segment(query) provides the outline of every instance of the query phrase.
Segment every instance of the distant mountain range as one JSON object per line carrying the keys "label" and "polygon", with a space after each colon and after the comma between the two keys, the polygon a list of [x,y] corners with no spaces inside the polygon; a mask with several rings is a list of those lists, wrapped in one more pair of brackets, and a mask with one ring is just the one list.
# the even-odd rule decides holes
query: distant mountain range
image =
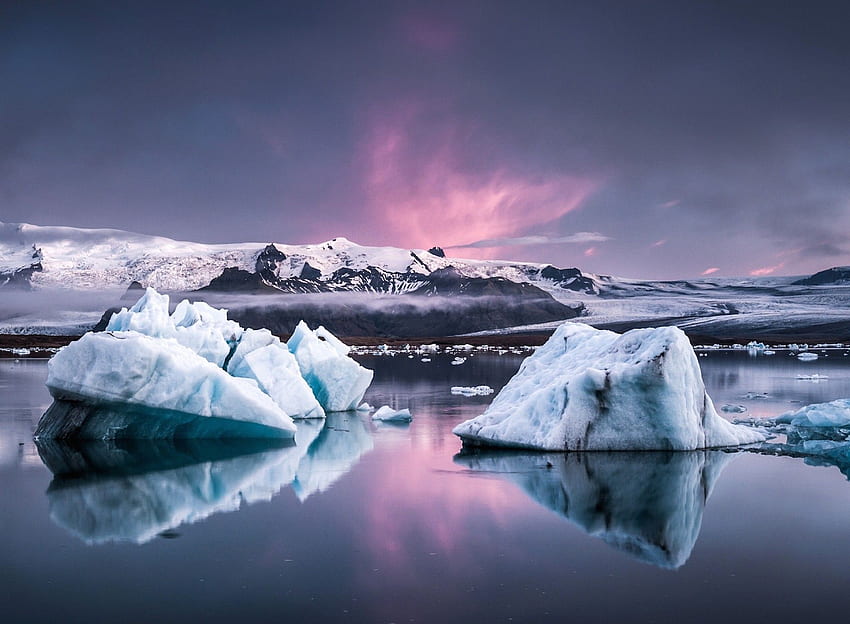
{"label": "distant mountain range", "polygon": [[[807,277],[723,278],[665,281],[636,280],[584,273],[580,269],[525,262],[449,258],[441,248],[419,249],[362,246],[341,237],[308,246],[273,243],[202,244],[109,229],[89,229],[0,223],[0,292],[114,291],[151,286],[158,290],[227,303],[233,317],[248,325],[264,325],[284,334],[302,317],[348,335],[434,336],[482,331],[548,331],[553,323],[581,316],[583,321],[617,329],[646,324],[676,324],[701,336],[724,339],[746,334],[758,337],[779,327],[779,336],[826,323],[832,325],[822,333],[831,335],[849,319],[850,267],[835,267]],[[0,331],[38,331],[38,313],[5,313],[0,302]],[[341,297],[343,293],[367,293],[352,299]]]}

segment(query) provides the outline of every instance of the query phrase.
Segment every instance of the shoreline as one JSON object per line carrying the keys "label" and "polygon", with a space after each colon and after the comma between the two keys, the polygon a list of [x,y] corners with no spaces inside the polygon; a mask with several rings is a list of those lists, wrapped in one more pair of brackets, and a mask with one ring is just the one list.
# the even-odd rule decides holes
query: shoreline
{"label": "shoreline", "polygon": [[[371,336],[340,336],[340,340],[353,347],[376,347],[381,345],[402,348],[408,345],[413,347],[435,344],[441,347],[453,347],[461,345],[486,346],[501,348],[535,347],[544,344],[555,330],[551,330],[468,336],[441,336],[406,338]],[[753,340],[771,347],[796,343],[821,344],[835,345],[841,343],[850,344],[850,336],[844,332],[840,335],[822,335],[803,332],[798,336],[764,334],[760,336],[758,331],[744,336],[720,336],[687,333],[693,347],[718,345],[723,348],[735,345],[744,345]],[[49,357],[58,349],[76,340],[81,336],[73,335],[17,334],[0,334],[0,358]],[[630,323],[600,324],[597,328],[621,332],[650,325],[638,322]]]}

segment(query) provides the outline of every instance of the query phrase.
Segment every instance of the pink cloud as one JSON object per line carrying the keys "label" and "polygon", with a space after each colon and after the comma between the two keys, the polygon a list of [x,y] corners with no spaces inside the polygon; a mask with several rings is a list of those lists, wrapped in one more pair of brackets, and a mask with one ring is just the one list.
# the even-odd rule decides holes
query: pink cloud
{"label": "pink cloud", "polygon": [[667,209],[672,208],[678,206],[681,202],[681,200],[676,199],[674,200],[668,201],[661,204],[660,205],[661,208]]}
{"label": "pink cloud", "polygon": [[773,274],[776,271],[784,267],[785,262],[779,262],[781,263],[772,266],[764,267],[750,271],[750,276],[765,276]]}
{"label": "pink cloud", "polygon": [[664,245],[667,243],[667,239],[661,239],[651,244],[653,245],[651,245],[652,248],[656,248]]}
{"label": "pink cloud", "polygon": [[584,252],[584,256],[586,257],[590,257],[595,255],[598,248],[594,247],[588,247]]}
{"label": "pink cloud", "polygon": [[[598,186],[597,180],[570,174],[529,175],[499,162],[480,170],[471,170],[464,152],[471,128],[457,121],[427,124],[427,131],[413,137],[424,115],[423,107],[409,104],[371,116],[367,135],[361,146],[361,160],[363,164],[363,186],[372,222],[380,224],[380,234],[387,243],[426,248],[436,244],[446,247],[459,246],[475,241],[515,236],[551,222],[576,209]],[[470,248],[466,255],[474,257],[495,257],[501,252],[497,248]]]}
{"label": "pink cloud", "polygon": [[456,25],[435,16],[418,13],[406,15],[401,21],[401,30],[406,39],[419,47],[432,52],[446,52],[455,48],[459,39],[459,32]]}
{"label": "pink cloud", "polygon": [[721,270],[717,267],[710,267],[703,271],[701,275],[705,276],[713,274]]}

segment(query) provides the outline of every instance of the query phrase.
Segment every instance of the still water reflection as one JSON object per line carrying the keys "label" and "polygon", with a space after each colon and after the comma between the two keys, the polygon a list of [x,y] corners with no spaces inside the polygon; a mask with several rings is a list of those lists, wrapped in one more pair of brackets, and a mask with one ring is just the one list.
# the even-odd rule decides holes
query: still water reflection
{"label": "still water reflection", "polygon": [[[297,446],[241,446],[188,442],[158,445],[118,442],[80,447],[32,444],[31,431],[51,400],[44,387],[46,363],[0,361],[0,567],[5,573],[0,609],[5,621],[260,621],[290,619],[313,622],[682,621],[802,621],[824,606],[848,609],[850,485],[836,468],[815,468],[798,459],[718,452],[570,455],[462,452],[451,427],[483,410],[492,398],[450,395],[451,386],[504,385],[519,365],[518,357],[476,354],[460,367],[437,355],[428,363],[403,357],[363,358],[377,373],[366,401],[411,409],[415,419],[409,427],[379,426],[363,415],[344,414],[302,425]],[[850,358],[831,357],[811,364],[715,354],[699,359],[714,402],[744,404],[752,416],[771,416],[810,402],[850,396]],[[829,382],[814,385],[796,380],[798,372],[828,374]]]}

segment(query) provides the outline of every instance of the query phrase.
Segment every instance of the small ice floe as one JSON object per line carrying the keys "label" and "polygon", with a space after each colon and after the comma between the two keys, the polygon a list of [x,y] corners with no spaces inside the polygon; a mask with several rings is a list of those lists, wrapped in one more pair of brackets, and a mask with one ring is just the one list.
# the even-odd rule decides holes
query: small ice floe
{"label": "small ice floe", "polygon": [[799,427],[845,427],[850,425],[850,399],[840,399],[828,403],[810,404],[796,411],[786,413],[776,418],[776,422],[789,424]]}
{"label": "small ice floe", "polygon": [[799,380],[804,380],[808,381],[817,382],[824,381],[829,379],[829,377],[825,375],[814,374],[810,375],[800,374],[795,377]]}
{"label": "small ice floe", "polygon": [[747,407],[742,405],[736,404],[724,404],[721,409],[723,412],[730,413],[743,413],[747,411]]}
{"label": "small ice floe", "polygon": [[451,361],[451,365],[455,365],[455,366],[464,364],[465,363],[467,358],[458,356]]}
{"label": "small ice floe", "polygon": [[770,349],[766,349],[763,351],[763,355],[774,355],[776,352],[774,350]]}
{"label": "small ice floe", "polygon": [[374,410],[375,408],[368,403],[367,402],[363,402],[357,407],[356,411],[361,412],[370,412]]}
{"label": "small ice floe", "polygon": [[818,359],[819,355],[814,353],[808,352],[801,352],[796,356],[798,360],[803,361],[813,361]]}
{"label": "small ice floe", "polygon": [[431,358],[423,357],[425,358],[421,358],[420,362],[426,363],[431,362]]}
{"label": "small ice floe", "polygon": [[456,386],[451,388],[451,394],[465,396],[485,396],[493,393],[494,389],[486,385],[480,385],[473,387]]}
{"label": "small ice floe", "polygon": [[508,447],[560,451],[585,450],[690,450],[738,445],[764,441],[765,437],[760,431],[730,423],[718,414],[705,390],[697,358],[687,337],[680,328],[637,329],[622,334],[596,329],[580,323],[568,322],[560,326],[543,346],[527,359],[482,415],[460,424],[453,431],[466,445]]}
{"label": "small ice floe", "polygon": [[387,422],[412,422],[412,416],[409,409],[396,410],[386,405],[379,408],[372,416],[372,420]]}
{"label": "small ice floe", "polygon": [[748,400],[765,400],[769,398],[768,393],[764,392],[763,393],[755,392],[748,392],[741,398]]}

